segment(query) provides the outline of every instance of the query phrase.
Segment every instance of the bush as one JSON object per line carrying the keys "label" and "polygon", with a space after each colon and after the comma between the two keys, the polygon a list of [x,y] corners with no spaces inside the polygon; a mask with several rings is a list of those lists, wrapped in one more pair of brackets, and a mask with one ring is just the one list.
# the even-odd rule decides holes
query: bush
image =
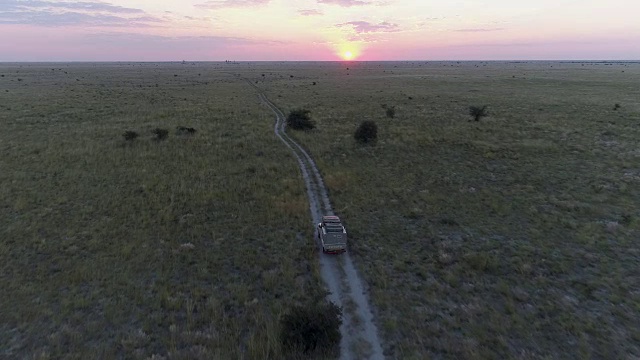
{"label": "bush", "polygon": [[363,121],[360,125],[356,130],[354,134],[354,139],[361,143],[368,143],[376,141],[377,137],[377,126],[375,122],[371,121]]}
{"label": "bush", "polygon": [[441,224],[451,226],[458,226],[459,224],[454,220],[450,218],[442,218],[440,221]]}
{"label": "bush", "polygon": [[305,109],[297,109],[291,111],[287,118],[286,123],[287,121],[287,126],[293,129],[298,130],[310,130],[315,128],[315,123],[309,118],[310,111]]}
{"label": "bush", "polygon": [[139,135],[137,132],[133,131],[126,131],[123,135],[124,139],[127,141],[132,141],[136,139]]}
{"label": "bush", "polygon": [[486,105],[481,107],[474,106],[470,106],[469,109],[469,113],[473,118],[473,120],[478,121],[483,117],[489,116],[486,110],[487,106]]}
{"label": "bush", "polygon": [[395,106],[391,106],[386,108],[386,116],[389,118],[394,118],[395,116]]}
{"label": "bush", "polygon": [[300,352],[307,354],[316,352],[326,354],[333,353],[339,348],[339,344],[341,339],[340,328],[342,321],[342,310],[334,304],[329,302],[324,301],[319,303],[313,304],[306,306],[293,306],[288,313],[284,314],[280,320],[281,324],[281,328],[280,339],[284,350],[288,352]]}
{"label": "bush", "polygon": [[191,127],[177,126],[176,129],[176,134],[179,135],[191,135],[195,134],[196,130],[195,129]]}
{"label": "bush", "polygon": [[155,136],[155,139],[158,140],[163,140],[167,138],[169,133],[168,130],[159,128],[157,128],[152,131]]}
{"label": "bush", "polygon": [[386,104],[381,104],[381,106],[384,110],[385,109],[386,116],[389,118],[394,118],[395,116],[395,106],[390,106]]}

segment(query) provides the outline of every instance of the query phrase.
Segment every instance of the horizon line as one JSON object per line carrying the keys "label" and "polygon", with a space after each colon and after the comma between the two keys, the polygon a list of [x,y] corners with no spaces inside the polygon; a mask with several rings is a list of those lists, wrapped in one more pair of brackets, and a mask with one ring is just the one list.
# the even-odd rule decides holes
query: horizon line
{"label": "horizon line", "polygon": [[275,63],[279,62],[283,63],[304,62],[345,63],[362,63],[385,62],[569,62],[589,62],[598,63],[621,62],[640,62],[640,59],[500,59],[486,60],[480,59],[468,60],[458,60],[454,59],[440,60],[417,60],[412,60],[156,60],[158,61],[148,60],[45,60],[41,61],[29,60],[20,60],[16,61],[12,60],[0,60],[0,64],[21,63],[181,63],[227,63],[231,64],[246,63]]}

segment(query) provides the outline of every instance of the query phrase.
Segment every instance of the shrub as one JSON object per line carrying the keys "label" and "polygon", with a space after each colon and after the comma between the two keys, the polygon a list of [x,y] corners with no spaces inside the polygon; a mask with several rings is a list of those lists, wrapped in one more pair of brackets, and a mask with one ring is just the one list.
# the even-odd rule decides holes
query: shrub
{"label": "shrub", "polygon": [[614,110],[619,110],[617,109],[621,108],[621,105],[618,103],[617,102],[614,106]]}
{"label": "shrub", "polygon": [[195,134],[196,130],[195,129],[191,127],[177,126],[176,129],[176,134],[179,135],[191,135]]}
{"label": "shrub", "polygon": [[469,113],[473,118],[473,120],[478,121],[483,117],[489,116],[486,110],[487,106],[486,105],[481,107],[475,106],[470,106],[469,109]]}
{"label": "shrub", "polygon": [[377,126],[375,122],[371,121],[363,121],[360,125],[356,130],[354,134],[354,139],[361,143],[367,143],[374,142],[377,138]]}
{"label": "shrub", "polygon": [[127,141],[132,141],[136,139],[139,135],[137,132],[133,131],[126,131],[123,135],[124,139]]}
{"label": "shrub", "polygon": [[169,133],[168,130],[159,128],[157,128],[152,131],[155,136],[155,139],[158,140],[163,140],[167,138]]}
{"label": "shrub", "polygon": [[297,109],[291,111],[287,118],[286,123],[287,121],[287,126],[293,129],[298,130],[309,130],[315,128],[315,123],[309,118],[310,111],[305,109]]}
{"label": "shrub", "polygon": [[480,252],[478,253],[469,253],[464,255],[463,257],[467,264],[472,268],[478,271],[485,272],[490,272],[497,269],[499,265],[498,259],[494,256],[490,254]]}
{"label": "shrub", "polygon": [[449,218],[442,218],[440,221],[441,224],[451,226],[456,226],[460,225],[453,219]]}
{"label": "shrub", "polygon": [[389,118],[394,118],[395,116],[395,106],[388,106],[390,107],[386,107],[386,116]]}
{"label": "shrub", "polygon": [[339,345],[341,339],[340,328],[342,321],[342,309],[330,302],[323,301],[323,302],[302,306],[298,305],[294,306],[285,314],[280,318],[281,326],[280,340],[285,351],[290,352],[300,352],[307,354],[316,352],[326,354],[335,352]]}

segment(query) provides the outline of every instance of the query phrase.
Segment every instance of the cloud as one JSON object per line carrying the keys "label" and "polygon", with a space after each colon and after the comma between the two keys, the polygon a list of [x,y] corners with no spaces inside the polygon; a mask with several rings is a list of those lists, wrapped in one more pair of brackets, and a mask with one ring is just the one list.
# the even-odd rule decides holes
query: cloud
{"label": "cloud", "polygon": [[456,32],[488,32],[505,30],[502,28],[466,28],[468,29],[463,29],[453,30]]}
{"label": "cloud", "polygon": [[365,21],[353,21],[336,25],[337,27],[350,28],[350,34],[346,34],[348,41],[355,42],[373,43],[378,42],[387,41],[385,34],[393,33],[401,31],[398,24],[387,22],[382,22],[377,24],[373,24]]}
{"label": "cloud", "polygon": [[110,27],[114,26],[119,27],[149,27],[163,22],[163,20],[150,16],[128,17],[100,14],[88,14],[76,12],[53,13],[45,11],[37,11],[33,12],[6,12],[0,13],[0,24],[15,24],[26,25],[49,26],[75,26],[79,25],[88,26],[94,26],[98,27],[103,26]]}
{"label": "cloud", "polygon": [[355,32],[359,34],[370,33],[395,32],[399,31],[399,26],[396,24],[387,22],[383,22],[378,24],[374,24],[364,21],[354,21],[350,22],[335,25],[341,27],[351,27]]}
{"label": "cloud", "polygon": [[203,3],[194,5],[195,7],[203,9],[210,9],[233,8],[238,8],[259,6],[268,4],[272,0],[214,0]]}
{"label": "cloud", "polygon": [[26,11],[36,9],[52,9],[77,11],[98,12],[104,12],[120,14],[141,14],[145,12],[139,9],[123,7],[102,2],[66,2],[38,1],[26,0],[22,1],[12,0],[3,0],[0,4],[0,12],[13,11]]}
{"label": "cloud", "polygon": [[28,0],[24,1],[4,0],[0,5],[0,24],[12,24],[46,26],[75,26],[79,25],[101,27],[143,27],[156,26],[164,21],[159,18],[147,15],[143,10],[118,6],[101,2],[69,2],[35,1]]}
{"label": "cloud", "polygon": [[325,4],[336,5],[344,7],[360,6],[373,5],[383,5],[387,4],[384,2],[380,2],[364,0],[318,0],[316,1],[320,4]]}
{"label": "cloud", "polygon": [[321,11],[316,9],[310,9],[308,10],[299,10],[298,13],[302,16],[316,16],[323,15],[325,14]]}
{"label": "cloud", "polygon": [[45,11],[30,11],[26,12],[0,12],[0,24],[14,24],[44,26],[79,26],[77,25],[100,27],[147,27],[157,25],[163,22],[163,20],[150,16],[130,17],[123,17],[114,15],[100,14],[91,14],[75,12],[54,13]]}

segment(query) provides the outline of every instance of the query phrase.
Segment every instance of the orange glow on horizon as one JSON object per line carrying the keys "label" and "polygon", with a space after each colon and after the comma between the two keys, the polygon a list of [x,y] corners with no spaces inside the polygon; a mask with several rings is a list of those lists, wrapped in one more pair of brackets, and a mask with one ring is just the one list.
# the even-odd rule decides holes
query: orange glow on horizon
{"label": "orange glow on horizon", "polygon": [[[80,9],[74,1],[66,0],[36,1],[27,6],[20,1],[10,0],[7,6],[0,5],[0,34],[12,41],[0,41],[0,62],[95,61],[176,61],[182,60],[219,61],[228,59],[252,61],[339,61],[343,62],[417,60],[635,60],[640,58],[638,43],[640,27],[636,14],[640,13],[640,1],[608,0],[606,7],[596,0],[580,2],[580,6],[568,6],[576,1],[543,0],[525,2],[494,0],[485,2],[328,0],[303,2],[258,0],[245,1],[110,0],[91,7],[82,7],[82,16],[71,16]],[[281,16],[294,13],[301,16]]]}
{"label": "orange glow on horizon", "polygon": [[351,61],[356,60],[361,57],[362,53],[362,49],[361,45],[357,43],[352,43],[344,42],[339,44],[335,47],[335,51],[336,56],[345,61]]}

